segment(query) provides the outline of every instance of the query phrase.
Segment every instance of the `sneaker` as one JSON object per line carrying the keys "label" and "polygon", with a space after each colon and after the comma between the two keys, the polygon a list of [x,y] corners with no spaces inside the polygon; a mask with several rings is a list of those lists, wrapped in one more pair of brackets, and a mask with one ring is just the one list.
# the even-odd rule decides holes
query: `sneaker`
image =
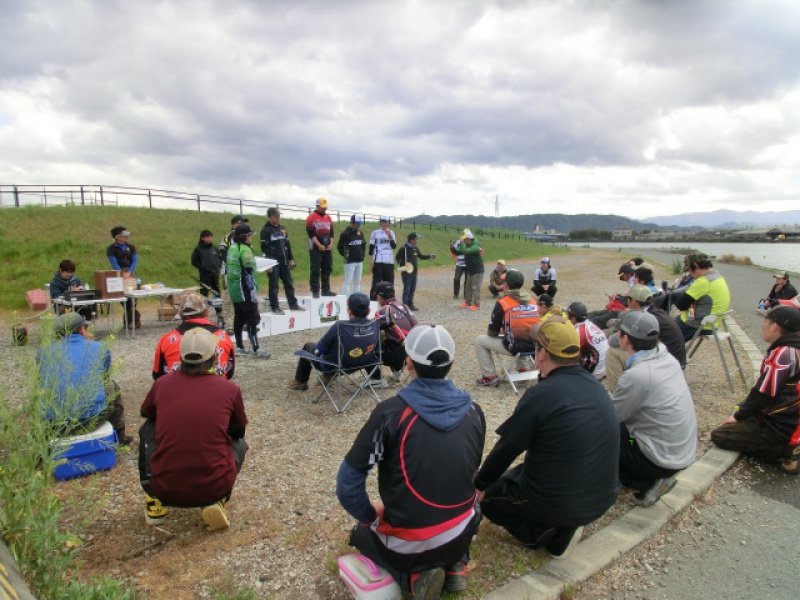
{"label": "sneaker", "polygon": [[318,299],[320,298],[320,294],[317,292],[312,292],[312,298]]}
{"label": "sneaker", "polygon": [[118,445],[120,447],[128,447],[132,445],[134,441],[134,437],[130,435],[124,435],[120,437],[119,436]]}
{"label": "sneaker", "polygon": [[224,508],[224,501],[220,501],[202,508],[201,515],[206,527],[207,531],[211,532],[227,528],[231,525]]}
{"label": "sneaker", "polygon": [[145,514],[146,524],[150,526],[158,525],[163,522],[168,513],[168,508],[162,505],[162,503],[158,499],[145,494],[146,503]]}
{"label": "sneaker", "polygon": [[793,475],[797,475],[800,474],[800,445],[789,446],[789,455],[790,457],[780,463],[780,469],[785,473]]}
{"label": "sneaker", "polygon": [[664,495],[673,489],[677,482],[674,476],[673,477],[658,479],[652,487],[645,492],[637,492],[632,495],[632,500],[637,506],[648,507],[654,504]]}
{"label": "sneaker", "polygon": [[579,543],[584,527],[581,526],[574,529],[569,528],[563,529],[559,528],[555,534],[548,543],[546,547],[552,558],[558,560],[564,559],[574,548]]}
{"label": "sneaker", "polygon": [[271,358],[271,353],[265,350],[261,349],[258,350],[251,353],[258,358],[261,358],[266,360]]}
{"label": "sneaker", "polygon": [[445,571],[444,589],[449,593],[461,592],[465,590],[467,586],[467,565],[463,560],[448,566]]}
{"label": "sneaker", "polygon": [[383,378],[379,380],[369,380],[369,384],[372,389],[385,389],[389,387],[387,380]]}
{"label": "sneaker", "polygon": [[476,385],[481,386],[493,386],[497,385],[500,381],[499,375],[492,375],[490,376],[486,376],[476,381]]}
{"label": "sneaker", "polygon": [[247,349],[243,347],[238,347],[238,345],[235,349],[235,354],[240,355],[246,355],[252,353]]}
{"label": "sneaker", "polygon": [[293,305],[295,306],[290,306],[290,311],[305,312],[306,309],[305,309],[298,305]]}
{"label": "sneaker", "polygon": [[409,305],[410,310],[414,311],[418,311],[420,310],[416,305],[412,304]]}
{"label": "sneaker", "polygon": [[402,377],[402,371],[391,371],[390,378],[390,380],[394,383],[398,383],[401,381]]}
{"label": "sneaker", "polygon": [[322,296],[329,297],[333,297],[337,295],[336,293],[331,290],[326,291],[322,292]]}
{"label": "sneaker", "polygon": [[479,310],[479,305],[472,305],[471,307],[470,305],[470,310],[475,311]]}
{"label": "sneaker", "polygon": [[441,595],[445,580],[445,571],[441,568],[438,568],[410,574],[410,596],[416,600],[438,600]]}
{"label": "sneaker", "polygon": [[272,308],[271,310],[272,314],[279,315],[284,315],[285,313],[282,309],[278,308]]}
{"label": "sneaker", "polygon": [[470,309],[471,306],[472,305],[466,302],[462,304],[457,308],[464,309]]}
{"label": "sneaker", "polygon": [[294,379],[289,383],[288,387],[293,390],[301,391],[305,391],[309,389],[308,382],[301,382],[295,379]]}

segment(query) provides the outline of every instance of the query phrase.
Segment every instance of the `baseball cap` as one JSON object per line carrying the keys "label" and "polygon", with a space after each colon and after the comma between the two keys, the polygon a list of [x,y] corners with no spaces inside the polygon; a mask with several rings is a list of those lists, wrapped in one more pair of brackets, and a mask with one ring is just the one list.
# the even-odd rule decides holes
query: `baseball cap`
{"label": "baseball cap", "polygon": [[409,241],[423,237],[415,232],[410,232],[407,237],[408,241]]}
{"label": "baseball cap", "polygon": [[276,207],[272,207],[267,210],[267,216],[270,217],[276,216],[280,216],[281,214],[278,208]]}
{"label": "baseball cap", "polygon": [[684,272],[689,271],[690,265],[701,262],[710,260],[709,256],[705,254],[688,254],[684,259]]}
{"label": "baseball cap", "polygon": [[505,274],[505,281],[509,288],[516,289],[520,288],[524,283],[524,276],[522,272],[514,269],[508,269]]}
{"label": "baseball cap", "polygon": [[649,288],[645,286],[640,284],[635,284],[630,290],[628,296],[633,299],[641,303],[647,302],[653,295]]}
{"label": "baseball cap", "polygon": [[629,263],[624,263],[619,267],[618,274],[621,280],[622,276],[633,274],[634,270],[633,266]]}
{"label": "baseball cap", "polygon": [[787,331],[792,332],[796,332],[800,331],[800,310],[792,306],[782,305],[773,308],[766,313],[765,318],[769,319],[774,322]]}
{"label": "baseball cap", "polygon": [[580,353],[580,344],[577,332],[573,324],[560,316],[553,316],[543,323],[535,324],[531,329],[531,336],[539,345],[550,353],[556,356],[569,359],[578,357]]}
{"label": "baseball cap", "polygon": [[501,264],[505,266],[506,265],[506,261],[502,259],[498,259],[500,260],[497,260],[497,264]]}
{"label": "baseball cap", "polygon": [[321,197],[316,200],[316,206],[322,208],[326,208],[328,207],[328,203],[327,199]]}
{"label": "baseball cap", "polygon": [[364,217],[361,215],[353,215],[351,218],[351,222],[355,224],[363,224],[364,222]]}
{"label": "baseball cap", "polygon": [[659,326],[656,317],[646,312],[640,311],[632,311],[625,315],[620,323],[620,329],[627,335],[634,338],[642,340],[649,340],[656,339],[659,334]]}
{"label": "baseball cap", "polygon": [[86,325],[86,321],[78,312],[68,312],[70,313],[65,313],[56,318],[54,325],[54,330],[57,335],[64,336],[78,332],[80,328]]}
{"label": "baseball cap", "polygon": [[188,364],[197,364],[205,362],[214,356],[219,340],[219,338],[202,327],[195,327],[186,332],[181,339],[180,348],[181,360]]}
{"label": "baseball cap", "polygon": [[380,296],[384,298],[391,298],[395,296],[395,290],[392,282],[382,281],[376,284],[374,288],[374,292],[376,296]]}
{"label": "baseball cap", "polygon": [[[405,340],[405,349],[408,356],[415,363],[428,366],[444,366],[453,362],[455,354],[455,342],[447,330],[441,325],[430,323],[423,323],[412,328]],[[448,358],[446,362],[435,365],[427,358],[432,353],[439,350],[446,351]]]}
{"label": "baseball cap", "polygon": [[379,220],[381,221],[379,222],[391,222],[391,218],[388,216],[381,216]]}
{"label": "baseball cap", "polygon": [[779,273],[774,273],[773,276],[775,278],[780,278],[789,279],[789,275],[788,272],[777,272]]}
{"label": "baseball cap", "polygon": [[356,317],[365,317],[369,314],[370,306],[369,297],[363,293],[358,292],[351,295],[348,299],[348,308]]}
{"label": "baseball cap", "polygon": [[572,303],[571,303],[567,309],[567,314],[572,317],[574,317],[580,321],[586,320],[588,314],[587,307],[582,303],[577,301]]}
{"label": "baseball cap", "polygon": [[205,297],[198,293],[191,293],[183,296],[180,306],[180,313],[181,317],[189,317],[203,314],[206,310],[207,306]]}
{"label": "baseball cap", "polygon": [[467,232],[469,233],[464,234],[464,238],[467,239],[474,239],[474,236],[472,232]]}
{"label": "baseball cap", "polygon": [[248,224],[244,223],[236,226],[234,230],[234,236],[238,236],[251,234],[256,232],[252,229]]}
{"label": "baseball cap", "polygon": [[550,258],[548,257],[543,257],[540,262],[550,264]]}
{"label": "baseball cap", "polygon": [[112,238],[119,236],[130,236],[132,233],[123,226],[115,226],[111,231]]}
{"label": "baseball cap", "polygon": [[231,225],[235,225],[241,223],[248,223],[249,219],[245,218],[241,215],[235,215],[235,216],[231,218]]}
{"label": "baseball cap", "polygon": [[538,298],[538,302],[539,304],[543,304],[548,307],[554,306],[553,305],[554,301],[552,297],[548,294],[541,294]]}

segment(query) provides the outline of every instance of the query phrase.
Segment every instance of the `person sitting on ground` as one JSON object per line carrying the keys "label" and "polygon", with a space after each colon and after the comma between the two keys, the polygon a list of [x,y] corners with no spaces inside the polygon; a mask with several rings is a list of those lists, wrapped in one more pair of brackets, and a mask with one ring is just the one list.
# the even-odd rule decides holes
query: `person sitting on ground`
{"label": "person sitting on ground", "polygon": [[[382,340],[381,355],[383,364],[390,368],[392,381],[399,382],[406,355],[404,343],[410,330],[419,323],[410,308],[396,299],[394,287],[390,282],[380,282],[375,285],[374,291],[379,307],[375,315],[375,319],[380,322],[381,336]],[[380,374],[376,372],[374,377],[380,379]]]}
{"label": "person sitting on ground", "polygon": [[483,255],[483,249],[475,238],[474,234],[471,231],[464,234],[462,241],[457,245],[451,245],[451,253],[465,256],[465,265],[466,273],[464,289],[465,297],[464,295],[465,302],[458,308],[473,310],[479,310],[480,306],[480,286],[484,271]]}
{"label": "person sitting on ground", "polygon": [[648,263],[643,263],[635,269],[633,279],[634,285],[643,285],[649,289],[654,295],[663,292],[656,284],[654,278],[654,268]]}
{"label": "person sitting on ground", "polygon": [[497,298],[501,292],[502,288],[507,272],[505,260],[502,259],[497,261],[495,268],[490,273],[490,282],[488,289],[493,298]]}
{"label": "person sitting on ground", "polygon": [[[340,467],[337,477],[337,495],[343,508],[358,521],[350,533],[349,544],[390,573],[399,586],[411,597],[420,599],[439,598],[443,587],[450,593],[466,589],[470,544],[477,531],[481,517],[472,478],[481,462],[486,430],[484,413],[467,392],[459,389],[446,377],[455,359],[455,342],[442,325],[420,324],[411,330],[406,340],[406,367],[412,379],[398,394],[378,404],[360,431]],[[378,468],[379,501],[371,501],[366,488],[367,475],[376,464]]]}
{"label": "person sitting on ground", "polygon": [[140,413],[146,420],[140,428],[139,474],[146,501],[145,515],[148,526],[162,523],[168,514],[168,506],[183,507],[202,507],[201,516],[209,532],[226,528],[231,524],[225,510],[248,449],[244,436],[248,421],[240,388],[234,383],[216,375],[214,369],[219,338],[202,327],[195,327],[184,334],[180,343],[181,365],[179,370],[167,377],[162,377],[155,381],[141,406]]}
{"label": "person sitting on ground", "polygon": [[[54,273],[54,277],[49,285],[49,292],[52,299],[60,298],[68,292],[88,289],[79,278],[75,275],[76,267],[75,263],[68,259],[64,259],[59,264],[59,270]],[[93,306],[80,306],[75,309],[85,320],[89,321],[93,320],[95,314]],[[57,305],[58,314],[63,314],[65,307],[61,305]]]}
{"label": "person sitting on ground", "polygon": [[[701,254],[693,254],[687,256],[684,262],[684,270],[689,272],[694,279],[692,283],[681,296],[674,300],[674,304],[682,313],[676,320],[686,341],[690,340],[701,326],[702,320],[708,315],[721,315],[729,311],[730,301],[730,292],[726,282],[722,275],[713,268],[713,263],[707,255]],[[706,324],[705,329],[710,332],[710,327]]]}
{"label": "person sitting on ground", "polygon": [[628,361],[611,398],[619,421],[620,443],[620,457],[619,474],[622,485],[635,491],[632,500],[637,505],[650,506],[673,488],[676,482],[675,474],[694,463],[697,444],[697,425],[693,400],[679,364],[658,340],[659,324],[654,316],[643,311],[632,311],[624,316],[620,324],[619,341],[621,349],[627,353]]}
{"label": "person sitting on ground", "polygon": [[[668,351],[678,362],[682,370],[686,365],[686,346],[681,332],[674,319],[663,310],[652,305],[653,294],[645,286],[637,285],[630,289],[627,302],[629,311],[643,311],[655,316],[659,326],[659,341],[665,345]],[[609,350],[606,355],[606,372],[605,385],[611,394],[615,391],[620,376],[628,359],[628,354],[620,348],[617,326],[617,331],[608,336]]]}
{"label": "person sitting on ground", "polygon": [[557,291],[556,280],[556,270],[551,267],[550,257],[544,257],[540,262],[540,266],[535,272],[533,280],[533,285],[531,290],[536,296],[540,296],[546,294],[555,299]]}
{"label": "person sitting on ground", "polygon": [[[474,342],[476,354],[482,377],[475,383],[480,386],[493,386],[501,381],[496,370],[493,353],[509,356],[513,356],[520,352],[534,352],[534,342],[530,335],[530,328],[541,321],[537,304],[530,302],[530,295],[522,289],[524,282],[524,275],[518,270],[508,269],[505,273],[505,277],[497,291],[506,294],[496,302],[492,312],[486,334],[478,336]],[[513,365],[513,370],[519,370],[520,363]]]}
{"label": "person sitting on ground", "polygon": [[252,236],[255,232],[247,223],[236,226],[232,242],[227,251],[227,261],[226,274],[229,292],[234,311],[233,328],[236,346],[236,350],[240,355],[249,353],[244,346],[243,335],[245,328],[251,345],[253,355],[260,358],[269,359],[272,355],[267,351],[261,348],[257,333],[261,319],[258,306],[259,301],[256,274],[256,261],[250,244]]}
{"label": "person sitting on ground", "polygon": [[745,399],[722,425],[711,432],[711,438],[714,444],[721,448],[754,455],[769,461],[778,461],[782,471],[791,474],[800,474],[800,310],[794,307],[782,305],[767,311],[762,327],[763,338],[769,345],[756,382]]}
{"label": "person sitting on ground", "polygon": [[[115,242],[106,248],[106,255],[113,270],[120,271],[123,279],[135,279],[139,256],[135,246],[129,243],[129,238],[132,234],[123,226],[116,226],[111,229],[111,235]],[[127,325],[128,329],[141,329],[141,315],[139,311],[134,309],[134,303],[133,299],[128,299],[125,304]]]}
{"label": "person sitting on ground", "polygon": [[415,311],[419,310],[414,303],[414,299],[416,290],[418,275],[418,260],[427,260],[436,258],[436,254],[425,254],[421,253],[417,246],[421,236],[415,232],[410,232],[407,237],[407,242],[396,252],[395,259],[401,273],[401,277],[403,284],[403,303]]}
{"label": "person sitting on ground", "polygon": [[590,321],[587,320],[587,308],[582,302],[572,302],[567,310],[568,319],[573,323],[578,334],[581,349],[580,358],[580,365],[598,380],[602,380],[606,373],[606,356],[609,346],[606,334]]}
{"label": "person sitting on ground", "polygon": [[[324,378],[328,378],[335,369],[334,365],[340,362],[343,368],[348,368],[348,356],[363,362],[363,357],[372,354],[380,341],[380,329],[371,327],[372,321],[367,318],[370,311],[370,301],[366,294],[360,292],[351,295],[348,299],[348,323],[356,327],[344,328],[341,321],[335,321],[318,342],[306,343],[302,349],[331,364],[318,363],[301,357],[298,362],[294,378],[287,386],[293,390],[304,391],[308,389],[308,382],[313,367],[322,372]],[[371,385],[378,390],[389,386],[383,378]],[[337,355],[341,349],[341,355]]]}
{"label": "person sitting on ground", "polygon": [[[586,318],[602,330],[607,330],[609,321],[619,317],[620,312],[627,309],[627,296],[623,294],[607,294],[608,302],[604,308],[599,310],[589,311]],[[635,285],[634,276],[634,267],[629,263],[623,263],[618,270],[618,279],[623,282],[627,283],[629,291]]]}
{"label": "person sitting on ground", "polygon": [[54,433],[59,436],[77,435],[91,431],[107,420],[115,430],[120,445],[127,446],[132,443],[134,437],[126,435],[123,404],[120,388],[109,376],[111,365],[111,355],[108,347],[91,339],[85,319],[79,313],[71,312],[56,317],[54,325],[56,341],[37,349],[36,358],[41,387],[44,417],[53,424]]}
{"label": "person sitting on ground", "polygon": [[629,262],[634,268],[635,269],[642,265],[645,262],[643,258],[639,257],[633,257],[635,258],[631,258]]}
{"label": "person sitting on ground", "polygon": [[[580,347],[577,333],[570,321],[554,315],[547,321],[533,327],[532,336],[537,343],[536,362],[542,380],[524,393],[512,415],[496,430],[500,438],[485,460],[475,480],[478,496],[484,516],[494,523],[505,528],[528,548],[546,548],[554,558],[564,557],[579,540],[583,526],[602,516],[615,501],[619,490],[618,473],[619,449],[617,420],[608,394],[600,383],[580,366]],[[525,455],[522,464],[507,470],[523,451]]]}
{"label": "person sitting on ground", "polygon": [[559,305],[555,304],[553,298],[548,294],[543,294],[538,297],[537,304],[539,310],[541,322],[544,322],[552,316],[567,317],[566,316],[563,310]]}
{"label": "person sitting on ground", "polygon": [[209,311],[205,297],[197,293],[191,293],[183,296],[179,311],[181,322],[176,328],[163,335],[156,346],[152,374],[154,380],[178,370],[181,365],[180,345],[183,335],[188,331],[196,327],[200,327],[210,332],[219,339],[214,369],[217,374],[224,375],[228,380],[233,377],[235,369],[235,350],[231,339],[225,331],[209,321]]}
{"label": "person sitting on ground", "polygon": [[198,280],[201,285],[200,294],[206,298],[210,295],[220,301],[215,306],[217,321],[220,327],[224,327],[223,309],[221,300],[220,281],[220,275],[222,268],[222,259],[219,249],[213,242],[213,233],[209,230],[203,230],[200,234],[198,243],[191,255],[191,263],[198,271]]}
{"label": "person sitting on ground", "polygon": [[781,304],[780,300],[790,300],[798,296],[797,291],[794,286],[790,284],[789,276],[788,272],[780,272],[773,275],[775,282],[770,291],[767,298],[763,299],[760,304],[759,308],[764,309],[768,309]]}

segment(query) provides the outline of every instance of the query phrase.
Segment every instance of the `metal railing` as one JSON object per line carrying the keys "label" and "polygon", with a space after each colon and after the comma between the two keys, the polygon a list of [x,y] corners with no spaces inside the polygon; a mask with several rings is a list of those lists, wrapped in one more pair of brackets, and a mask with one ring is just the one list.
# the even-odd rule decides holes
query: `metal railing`
{"label": "metal railing", "polygon": [[[166,208],[215,212],[229,212],[233,214],[246,214],[249,208],[266,215],[266,208],[276,207],[284,214],[297,214],[296,218],[303,218],[313,211],[314,207],[167,190],[118,186],[90,185],[18,185],[0,184],[0,207],[49,206],[79,205],[84,206],[118,206],[141,207],[153,209]],[[423,227],[433,230],[460,232],[466,226],[458,224],[441,223],[416,219],[407,219],[390,215],[394,226],[409,226],[414,229]],[[524,234],[489,228],[473,227],[474,234],[481,236],[502,239],[517,239],[523,241],[532,241]],[[382,215],[335,210],[328,213],[336,222],[349,221],[353,214],[362,215],[366,221],[378,221]]]}

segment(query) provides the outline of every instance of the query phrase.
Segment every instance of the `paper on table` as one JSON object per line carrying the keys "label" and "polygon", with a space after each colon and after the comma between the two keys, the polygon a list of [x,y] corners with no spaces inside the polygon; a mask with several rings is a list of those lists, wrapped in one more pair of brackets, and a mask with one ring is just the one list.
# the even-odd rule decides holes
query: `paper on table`
{"label": "paper on table", "polygon": [[263,257],[255,256],[256,266],[256,272],[263,272],[273,267],[278,264],[277,260]]}

